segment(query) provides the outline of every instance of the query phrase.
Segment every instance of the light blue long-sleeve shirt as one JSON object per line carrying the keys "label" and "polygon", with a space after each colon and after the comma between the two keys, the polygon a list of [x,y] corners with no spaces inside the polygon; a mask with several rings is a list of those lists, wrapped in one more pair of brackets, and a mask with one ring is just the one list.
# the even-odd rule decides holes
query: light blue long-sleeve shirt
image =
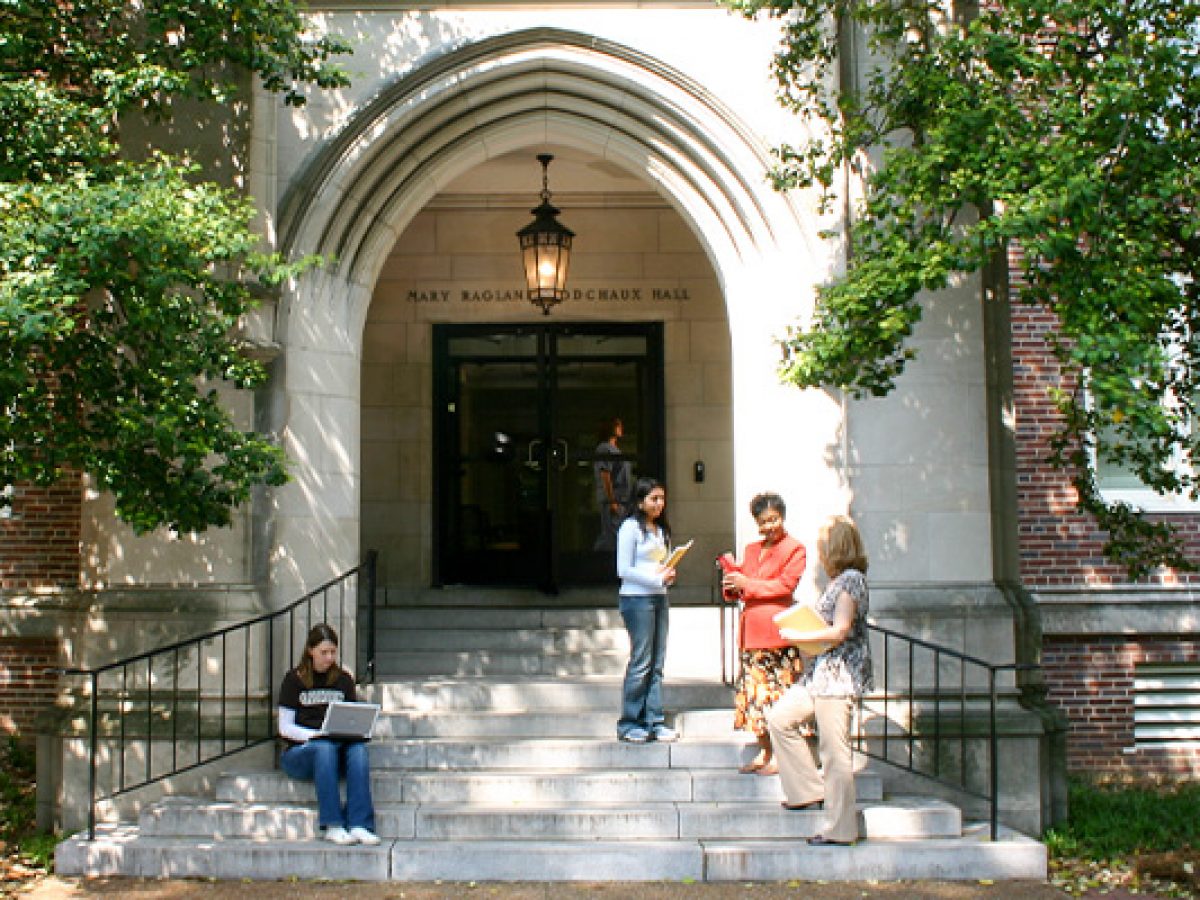
{"label": "light blue long-sleeve shirt", "polygon": [[617,547],[617,573],[621,580],[620,594],[624,596],[646,596],[666,593],[666,586],[663,581],[662,564],[668,554],[668,548],[661,529],[653,528],[643,531],[636,518],[630,517],[623,522],[618,532]]}

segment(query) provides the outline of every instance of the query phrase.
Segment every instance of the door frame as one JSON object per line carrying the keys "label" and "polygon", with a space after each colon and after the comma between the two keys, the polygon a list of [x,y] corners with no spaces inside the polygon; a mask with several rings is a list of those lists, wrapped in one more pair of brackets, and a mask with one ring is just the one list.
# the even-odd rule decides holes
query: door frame
{"label": "door frame", "polygon": [[[666,464],[666,446],[664,322],[640,322],[439,323],[431,325],[433,367],[432,390],[432,554],[431,577],[434,588],[448,584],[445,569],[448,562],[443,544],[448,538],[449,492],[447,488],[452,447],[457,446],[457,437],[450,432],[454,417],[446,415],[451,396],[448,370],[457,360],[471,357],[451,357],[449,349],[452,338],[504,333],[533,333],[537,335],[537,379],[539,418],[551,419],[558,398],[554,396],[557,381],[553,370],[558,358],[553,338],[560,335],[589,334],[646,337],[646,349],[643,358],[647,373],[648,438],[642,451],[643,471],[664,473]],[[528,584],[550,594],[558,591],[559,560],[555,537],[550,536],[550,552],[540,584]],[[521,587],[513,584],[496,582],[471,585],[481,587]],[[553,492],[548,490],[546,502],[553,504]]]}

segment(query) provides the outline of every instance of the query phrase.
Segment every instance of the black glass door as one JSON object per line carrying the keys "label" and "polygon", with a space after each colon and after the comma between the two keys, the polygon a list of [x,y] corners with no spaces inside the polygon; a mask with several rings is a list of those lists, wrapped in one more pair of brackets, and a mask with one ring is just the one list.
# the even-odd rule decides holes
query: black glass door
{"label": "black glass door", "polygon": [[[436,568],[439,583],[528,585],[552,592],[564,586],[605,583],[615,580],[612,542],[603,530],[605,490],[598,471],[625,468],[620,477],[663,472],[662,408],[662,328],[656,325],[435,326],[435,459],[437,543]],[[610,440],[613,420],[621,420],[621,433],[615,444]]]}

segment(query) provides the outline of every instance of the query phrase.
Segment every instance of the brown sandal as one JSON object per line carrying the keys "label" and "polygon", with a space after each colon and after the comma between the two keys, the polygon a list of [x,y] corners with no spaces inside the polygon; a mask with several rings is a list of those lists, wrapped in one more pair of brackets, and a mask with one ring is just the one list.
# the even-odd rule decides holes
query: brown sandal
{"label": "brown sandal", "polygon": [[757,774],[764,764],[751,761],[739,767],[738,772],[741,774]]}
{"label": "brown sandal", "polygon": [[755,774],[762,776],[769,776],[776,775],[780,772],[777,763],[771,762],[760,767],[756,770]]}

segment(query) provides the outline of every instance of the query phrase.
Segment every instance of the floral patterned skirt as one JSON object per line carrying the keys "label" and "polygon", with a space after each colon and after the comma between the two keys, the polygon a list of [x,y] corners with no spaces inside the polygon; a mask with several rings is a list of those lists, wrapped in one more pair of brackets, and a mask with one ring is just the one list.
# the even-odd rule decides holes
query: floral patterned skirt
{"label": "floral patterned skirt", "polygon": [[773,649],[742,649],[740,653],[741,674],[736,687],[734,722],[735,729],[752,732],[757,736],[763,736],[768,732],[765,713],[792,685],[799,681],[805,666],[804,658],[795,647]]}

